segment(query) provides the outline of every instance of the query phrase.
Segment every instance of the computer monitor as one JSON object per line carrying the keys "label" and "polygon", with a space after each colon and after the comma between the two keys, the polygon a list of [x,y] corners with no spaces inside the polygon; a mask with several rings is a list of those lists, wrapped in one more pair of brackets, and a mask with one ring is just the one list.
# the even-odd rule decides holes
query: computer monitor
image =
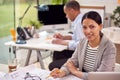
{"label": "computer monitor", "polygon": [[65,14],[63,10],[64,5],[39,5],[38,12],[38,20],[40,21],[45,25],[49,25],[62,24],[67,24],[67,19]]}

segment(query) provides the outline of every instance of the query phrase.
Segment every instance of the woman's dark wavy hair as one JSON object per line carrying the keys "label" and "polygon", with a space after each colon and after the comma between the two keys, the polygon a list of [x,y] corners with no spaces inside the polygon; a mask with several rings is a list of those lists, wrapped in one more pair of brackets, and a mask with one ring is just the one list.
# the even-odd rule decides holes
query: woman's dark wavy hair
{"label": "woman's dark wavy hair", "polygon": [[94,20],[98,25],[102,24],[102,20],[100,15],[98,15],[100,14],[94,11],[90,11],[86,13],[85,13],[83,17],[82,18],[81,24],[82,23],[84,19],[88,18]]}

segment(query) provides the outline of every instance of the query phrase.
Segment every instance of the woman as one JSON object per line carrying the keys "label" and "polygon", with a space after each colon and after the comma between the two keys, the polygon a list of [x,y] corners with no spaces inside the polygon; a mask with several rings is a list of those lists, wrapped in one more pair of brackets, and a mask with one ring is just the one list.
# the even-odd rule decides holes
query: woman
{"label": "woman", "polygon": [[85,38],[78,44],[77,48],[70,59],[62,66],[60,70],[59,69],[55,69],[51,72],[51,76],[56,77],[64,77],[64,76],[69,74],[70,73],[82,79],[87,79],[88,72],[94,71],[95,72],[101,72],[110,71],[114,71],[115,64],[115,60],[116,50],[115,46],[111,41],[107,39],[101,31],[102,27],[102,21],[100,16],[97,12],[93,11],[91,11],[87,13],[83,16],[81,24],[82,23],[83,26],[83,32],[86,38]]}

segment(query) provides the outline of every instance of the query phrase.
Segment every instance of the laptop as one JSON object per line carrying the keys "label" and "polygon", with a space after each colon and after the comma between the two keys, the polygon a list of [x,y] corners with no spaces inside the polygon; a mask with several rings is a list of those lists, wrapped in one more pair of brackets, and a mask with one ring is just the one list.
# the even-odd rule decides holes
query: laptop
{"label": "laptop", "polygon": [[88,80],[120,80],[120,72],[89,72],[88,75]]}

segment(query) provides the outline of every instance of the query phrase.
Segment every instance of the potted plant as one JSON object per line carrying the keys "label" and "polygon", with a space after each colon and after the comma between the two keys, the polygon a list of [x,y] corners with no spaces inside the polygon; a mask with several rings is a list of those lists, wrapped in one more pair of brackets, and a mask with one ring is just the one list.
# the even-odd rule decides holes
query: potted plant
{"label": "potted plant", "polygon": [[30,32],[32,36],[36,33],[39,32],[40,27],[43,25],[40,21],[36,20],[30,20],[29,22],[29,26],[27,26],[29,31]]}
{"label": "potted plant", "polygon": [[120,6],[116,6],[118,7],[114,10],[112,16],[111,14],[111,18],[113,21],[115,26],[116,26],[120,27]]}
{"label": "potted plant", "polygon": [[52,0],[52,3],[55,4],[64,4],[68,1],[70,0]]}
{"label": "potted plant", "polygon": [[30,26],[34,26],[35,29],[39,29],[43,24],[39,21],[35,20],[37,21],[33,20],[35,21],[31,20],[30,19],[29,24]]}

